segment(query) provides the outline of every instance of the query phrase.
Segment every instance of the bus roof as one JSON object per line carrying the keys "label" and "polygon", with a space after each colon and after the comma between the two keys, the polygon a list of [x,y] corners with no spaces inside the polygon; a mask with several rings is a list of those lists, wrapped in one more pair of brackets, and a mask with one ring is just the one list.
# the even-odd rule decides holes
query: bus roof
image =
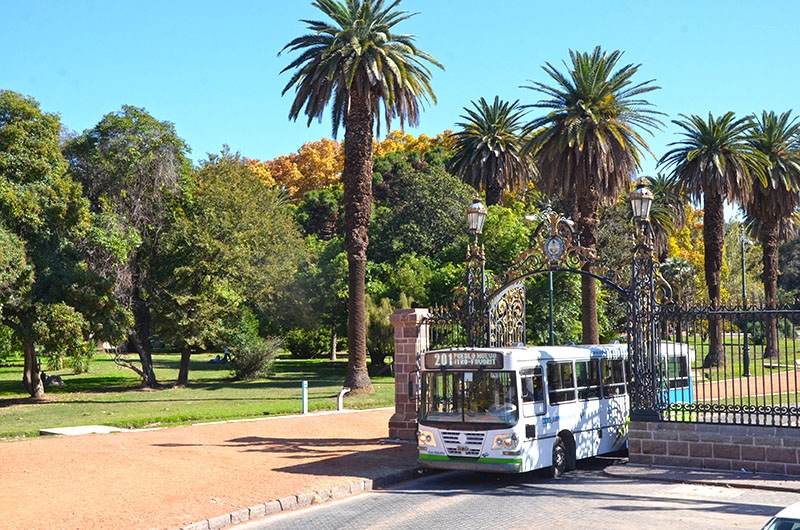
{"label": "bus roof", "polygon": [[628,348],[627,344],[604,344],[602,345],[585,345],[551,346],[544,345],[492,348],[476,348],[464,347],[433,350],[424,353],[461,352],[467,351],[482,352],[499,352],[505,355],[512,355],[517,361],[532,360],[558,360],[603,358],[623,358],[627,357]]}

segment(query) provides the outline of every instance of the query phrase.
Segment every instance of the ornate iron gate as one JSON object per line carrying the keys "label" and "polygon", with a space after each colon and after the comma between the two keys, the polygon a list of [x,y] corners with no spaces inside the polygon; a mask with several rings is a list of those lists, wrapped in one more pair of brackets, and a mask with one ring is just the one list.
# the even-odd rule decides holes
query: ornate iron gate
{"label": "ornate iron gate", "polygon": [[465,346],[476,347],[498,347],[520,345],[525,343],[525,280],[536,275],[552,272],[567,272],[595,278],[621,295],[625,301],[627,312],[626,336],[629,347],[628,371],[630,383],[632,416],[641,419],[657,418],[660,394],[656,378],[659,343],[655,331],[656,313],[658,309],[657,289],[661,288],[669,297],[669,286],[661,277],[653,257],[648,223],[640,224],[632,251],[632,279],[627,285],[621,280],[619,271],[612,269],[588,248],[582,246],[572,221],[549,209],[536,218],[527,219],[540,222],[529,238],[529,245],[503,273],[491,277],[486,274],[484,249],[475,241],[468,250],[465,271],[465,285],[458,289],[454,306],[448,309],[435,307],[424,325],[428,328],[430,349]]}

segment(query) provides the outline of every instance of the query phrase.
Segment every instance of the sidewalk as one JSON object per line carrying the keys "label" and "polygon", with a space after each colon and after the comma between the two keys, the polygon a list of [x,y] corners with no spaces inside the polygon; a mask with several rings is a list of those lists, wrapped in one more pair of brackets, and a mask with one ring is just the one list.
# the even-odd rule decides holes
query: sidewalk
{"label": "sidewalk", "polygon": [[632,464],[611,465],[604,469],[604,473],[610,476],[638,480],[649,480],[709,485],[739,488],[794,492],[800,491],[800,477],[794,477],[761,473],[736,472],[662,467]]}
{"label": "sidewalk", "polygon": [[147,431],[40,438],[0,444],[0,489],[5,496],[0,513],[0,527],[12,529],[133,529],[168,528],[215,529],[279,511],[356,493],[416,476],[416,446],[385,441],[393,408],[367,411],[347,411],[197,425]]}

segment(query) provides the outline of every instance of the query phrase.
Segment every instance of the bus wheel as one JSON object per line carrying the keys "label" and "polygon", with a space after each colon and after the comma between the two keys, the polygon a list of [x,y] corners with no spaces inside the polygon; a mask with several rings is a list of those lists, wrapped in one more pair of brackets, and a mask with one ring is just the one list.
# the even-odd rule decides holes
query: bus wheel
{"label": "bus wheel", "polygon": [[550,469],[551,476],[554,478],[558,478],[565,472],[567,463],[567,458],[565,445],[563,441],[560,437],[556,437],[553,447],[552,461],[552,465]]}

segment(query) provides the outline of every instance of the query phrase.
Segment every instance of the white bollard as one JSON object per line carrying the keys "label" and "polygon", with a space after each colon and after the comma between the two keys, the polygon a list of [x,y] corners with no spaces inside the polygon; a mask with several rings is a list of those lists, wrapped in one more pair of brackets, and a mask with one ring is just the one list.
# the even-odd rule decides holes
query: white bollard
{"label": "white bollard", "polygon": [[308,414],[308,383],[305,379],[302,383],[302,414]]}
{"label": "white bollard", "polygon": [[338,396],[337,407],[338,411],[342,411],[343,409],[343,397],[345,394],[350,392],[350,388],[345,387],[339,392]]}

